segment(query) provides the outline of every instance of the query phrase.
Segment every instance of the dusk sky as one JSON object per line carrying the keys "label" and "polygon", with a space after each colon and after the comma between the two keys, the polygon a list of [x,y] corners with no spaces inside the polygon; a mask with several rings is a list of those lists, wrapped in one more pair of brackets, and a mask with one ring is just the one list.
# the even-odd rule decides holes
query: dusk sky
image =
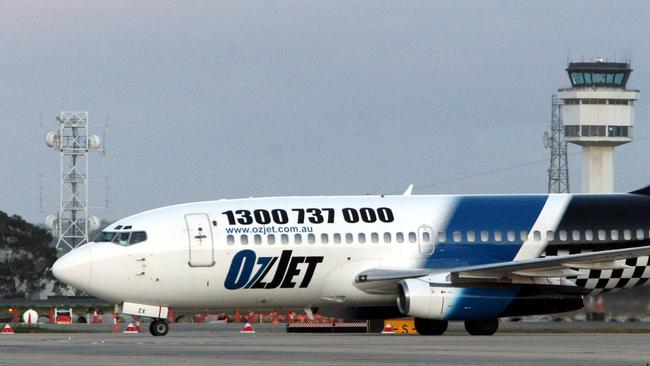
{"label": "dusk sky", "polygon": [[[543,147],[542,134],[550,128],[550,95],[569,84],[565,69],[569,60],[578,61],[603,57],[611,61],[631,61],[634,70],[627,87],[642,91],[636,107],[636,142],[616,148],[616,191],[626,191],[650,185],[650,4],[639,1],[509,1],[335,1],[0,1],[0,92],[2,171],[0,209],[38,223],[55,210],[58,200],[59,155],[44,144],[44,134],[58,127],[55,118],[62,110],[89,110],[93,133],[106,135],[106,155],[92,154],[90,160],[91,206],[103,206],[105,197],[104,177],[109,177],[109,211],[91,210],[97,216],[112,220],[159,206],[198,200],[286,195],[345,195],[400,192],[413,182],[415,194],[480,193],[546,193],[549,151]],[[572,145],[569,158],[572,192],[580,192],[580,148]],[[39,175],[43,176],[43,211],[39,207]]]}

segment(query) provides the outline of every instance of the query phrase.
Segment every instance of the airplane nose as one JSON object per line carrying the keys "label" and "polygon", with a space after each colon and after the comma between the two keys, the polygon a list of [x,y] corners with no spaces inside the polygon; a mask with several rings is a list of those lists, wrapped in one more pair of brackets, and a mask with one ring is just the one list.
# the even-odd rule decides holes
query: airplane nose
{"label": "airplane nose", "polygon": [[88,289],[90,287],[92,271],[92,244],[86,244],[64,255],[55,262],[52,268],[53,275],[59,280],[75,288],[83,291]]}

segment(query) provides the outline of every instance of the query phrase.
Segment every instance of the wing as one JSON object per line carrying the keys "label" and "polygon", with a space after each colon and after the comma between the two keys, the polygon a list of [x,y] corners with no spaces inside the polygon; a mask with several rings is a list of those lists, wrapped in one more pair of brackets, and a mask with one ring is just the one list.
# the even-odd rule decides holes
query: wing
{"label": "wing", "polygon": [[650,255],[650,246],[643,247],[629,248],[560,256],[547,257],[462,267],[447,269],[440,271],[429,269],[395,269],[379,268],[363,271],[356,276],[355,285],[368,293],[389,293],[394,292],[398,282],[403,279],[420,277],[440,272],[451,273],[452,278],[468,278],[494,280],[509,278],[515,276],[538,277],[560,277],[575,276],[579,274],[575,269],[608,269],[627,268],[622,259]]}

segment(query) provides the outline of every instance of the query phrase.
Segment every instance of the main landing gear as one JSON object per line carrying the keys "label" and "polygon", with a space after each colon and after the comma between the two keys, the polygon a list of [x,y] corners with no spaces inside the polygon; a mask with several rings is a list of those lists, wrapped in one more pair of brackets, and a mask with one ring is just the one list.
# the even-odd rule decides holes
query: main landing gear
{"label": "main landing gear", "polygon": [[[435,320],[431,319],[415,318],[414,323],[416,331],[421,335],[442,335],[448,329],[448,321],[444,320]],[[466,331],[471,335],[482,336],[495,334],[498,329],[499,324],[498,319],[491,319],[487,320],[467,320],[464,322]]]}
{"label": "main landing gear", "polygon": [[471,335],[480,335],[482,336],[495,334],[498,328],[499,324],[498,319],[491,319],[487,320],[465,320],[465,328],[467,332]]}
{"label": "main landing gear", "polygon": [[167,320],[165,319],[154,319],[150,324],[149,328],[150,332],[153,336],[164,336],[168,333],[169,329],[169,324]]}
{"label": "main landing gear", "polygon": [[425,319],[421,318],[415,318],[414,323],[416,331],[421,335],[441,335],[447,330],[448,326],[448,321],[444,320]]}

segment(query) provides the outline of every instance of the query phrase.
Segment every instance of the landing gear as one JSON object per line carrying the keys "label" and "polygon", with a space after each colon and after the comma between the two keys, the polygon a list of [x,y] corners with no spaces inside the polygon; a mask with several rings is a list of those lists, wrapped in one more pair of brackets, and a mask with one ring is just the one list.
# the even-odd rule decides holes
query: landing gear
{"label": "landing gear", "polygon": [[488,320],[465,320],[465,328],[467,332],[471,335],[493,335],[497,331],[499,324],[498,319],[492,319]]}
{"label": "landing gear", "polygon": [[448,321],[444,320],[425,319],[421,318],[415,318],[414,323],[416,331],[421,335],[441,335],[447,330],[448,326]]}
{"label": "landing gear", "polygon": [[149,328],[150,332],[153,336],[164,336],[168,333],[169,329],[169,324],[167,320],[163,319],[154,319],[150,324]]}

